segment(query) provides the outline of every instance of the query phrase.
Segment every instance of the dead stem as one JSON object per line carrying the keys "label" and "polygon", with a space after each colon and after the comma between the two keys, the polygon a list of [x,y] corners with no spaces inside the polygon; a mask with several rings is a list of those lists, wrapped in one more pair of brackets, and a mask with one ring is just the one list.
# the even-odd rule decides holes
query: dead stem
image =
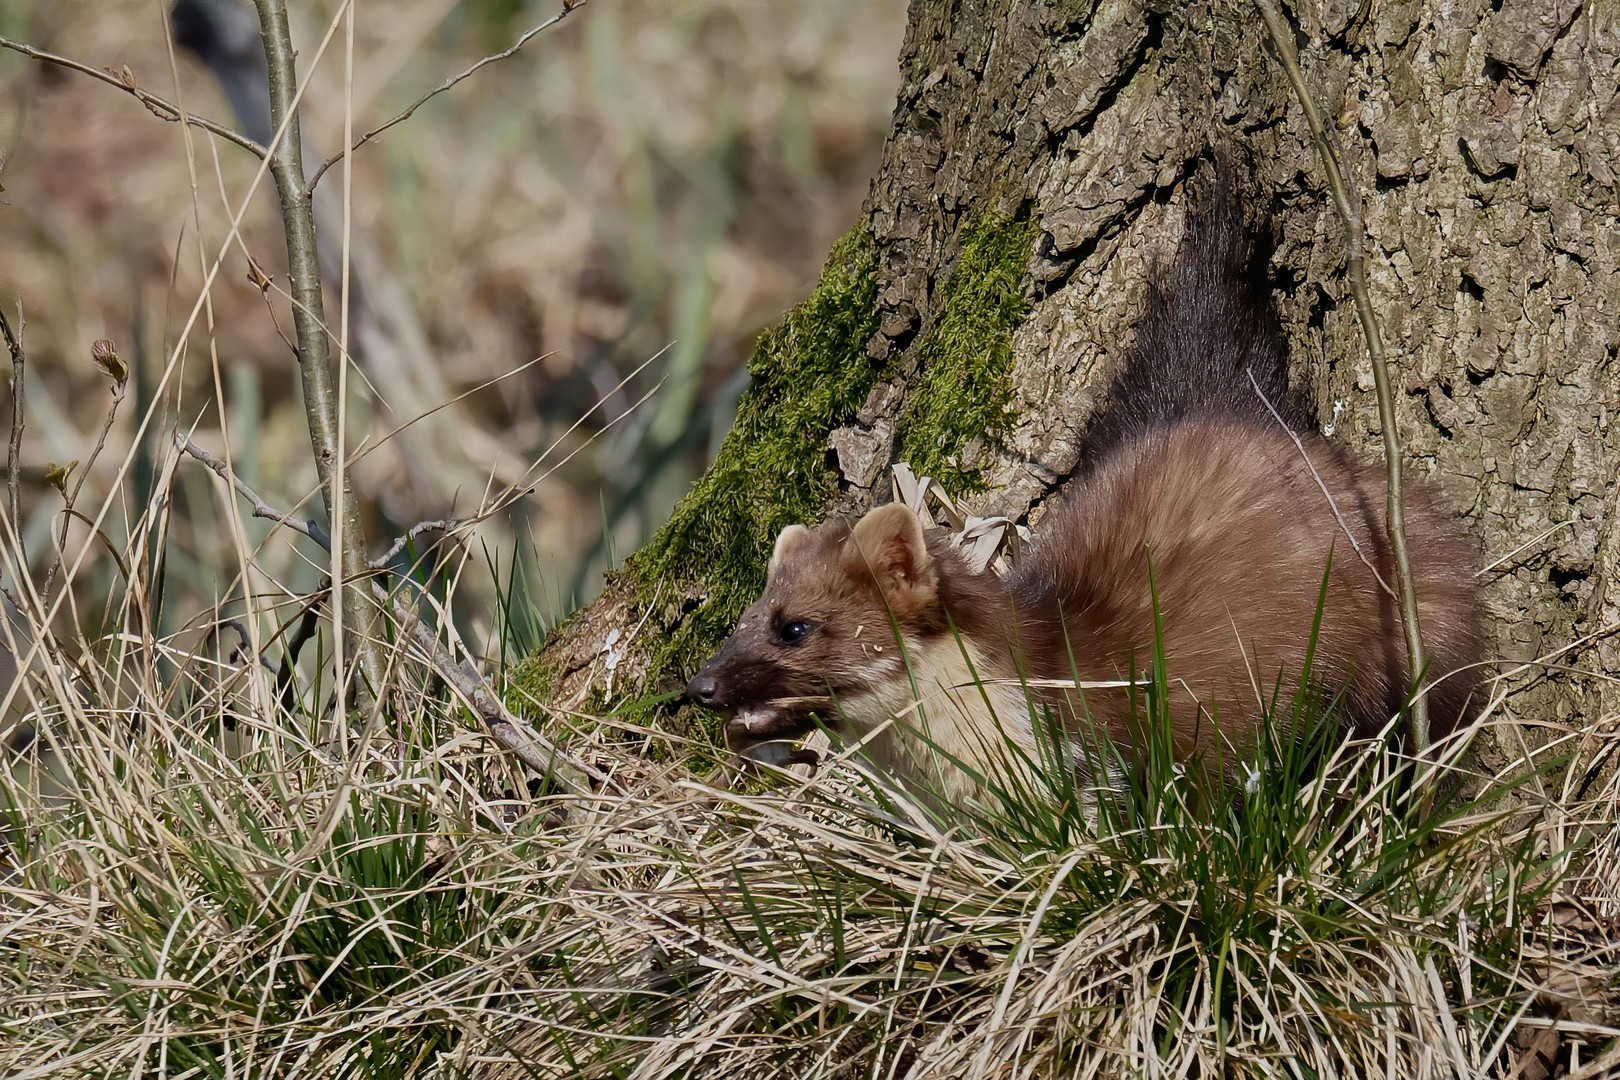
{"label": "dead stem", "polygon": [[403,111],[389,120],[364,134],[344,151],[331,156],[316,169],[304,188],[305,197],[310,196],[325,173],[345,157],[389,129],[407,120],[426,102],[450,89],[488,65],[510,57],[520,51],[532,39],[563,20],[574,11],[584,6],[586,0],[564,0],[561,10],[557,14],[528,30],[504,50],[486,56],[421,96]]}
{"label": "dead stem", "polygon": [[1271,415],[1294,443],[1300,455],[1324,496],[1337,522],[1353,549],[1381,587],[1390,597],[1399,601],[1397,594],[1384,579],[1363,549],[1338,507],[1330,491],[1310,457],[1303,442],[1278,412],[1259,385],[1251,370],[1249,376],[1256,393]]}
{"label": "dead stem", "polygon": [[158,118],[170,122],[185,122],[235,144],[260,158],[266,157],[266,149],[251,139],[221,124],[189,114],[184,114],[174,104],[141,88],[127,67],[115,73],[108,69],[98,69],[73,59],[0,36],[0,48],[8,49],[30,58],[84,74],[122,90],[134,97]]}
{"label": "dead stem", "polygon": [[21,533],[19,476],[21,443],[25,422],[24,404],[25,382],[25,355],[21,341],[26,326],[19,299],[17,327],[15,333],[0,306],[0,332],[5,338],[12,361],[11,376],[12,420],[7,462],[7,478],[9,509],[14,529]]}
{"label": "dead stem", "polygon": [[255,0],[267,59],[272,127],[282,135],[273,145],[268,163],[280,196],[289,260],[289,277],[307,422],[319,478],[337,543],[339,614],[345,625],[343,636],[361,674],[361,703],[383,685],[384,669],[377,632],[380,613],[363,584],[367,570],[363,526],[339,445],[340,402],[325,321],[312,203],[304,181],[301,132],[296,111],[297,86],[296,59],[284,0]]}
{"label": "dead stem", "polygon": [[[70,518],[78,516],[91,526],[92,533],[99,533],[94,522],[77,513],[76,505],[84,484],[105,446],[127,391],[129,370],[118,354],[116,345],[108,339],[99,339],[92,345],[92,361],[111,381],[111,400],[91,452],[83,467],[79,470],[71,490],[65,493],[64,518],[58,543],[58,558],[47,573],[41,595],[49,597],[57,573],[62,569]],[[109,550],[118,559],[115,547],[103,537]]]}
{"label": "dead stem", "polygon": [[1256,0],[1275,52],[1304,111],[1335,203],[1345,228],[1347,275],[1366,340],[1375,382],[1388,477],[1387,528],[1394,559],[1404,635],[1408,653],[1412,696],[1408,720],[1413,752],[1426,755],[1431,743],[1428,710],[1421,679],[1427,663],[1419,623],[1418,606],[1405,536],[1402,485],[1402,450],[1397,425],[1389,372],[1381,332],[1367,289],[1364,253],[1364,229],[1359,209],[1330,141],[1323,117],[1306,85],[1298,61],[1291,29],[1285,23],[1273,0]]}
{"label": "dead stem", "polygon": [[[616,787],[612,780],[566,752],[533,729],[528,723],[510,712],[470,662],[458,662],[416,612],[374,582],[371,589],[374,600],[389,607],[395,619],[435,672],[456,690],[470,708],[479,715],[498,742],[565,794],[581,797],[593,794],[592,780],[602,787]],[[277,510],[213,456],[187,440],[176,439],[181,450],[214,471],[254,508],[254,515],[285,523],[330,551],[330,540],[313,521],[303,521]]]}

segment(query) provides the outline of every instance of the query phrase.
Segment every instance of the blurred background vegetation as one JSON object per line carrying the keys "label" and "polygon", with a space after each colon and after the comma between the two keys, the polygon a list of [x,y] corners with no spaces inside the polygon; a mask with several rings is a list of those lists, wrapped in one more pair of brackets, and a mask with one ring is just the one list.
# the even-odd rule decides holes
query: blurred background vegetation
{"label": "blurred background vegetation", "polygon": [[[592,0],[515,55],[480,71],[353,155],[353,274],[366,311],[356,314],[350,438],[376,447],[355,468],[374,552],[416,521],[474,511],[489,490],[542,477],[533,494],[462,542],[461,556],[496,571],[457,586],[458,611],[477,648],[499,629],[491,590],[535,598],[506,646],[520,650],[599,587],[601,571],[663,521],[726,432],[755,336],[808,290],[832,241],[854,222],[889,124],[905,10],[900,0]],[[122,544],[165,459],[164,424],[216,449],[226,443],[241,475],[281,507],[311,498],[315,477],[294,370],[281,223],[268,178],[248,203],[203,317],[181,335],[259,162],[246,151],[198,133],[193,174],[180,126],[160,121],[125,93],[81,75],[0,51],[0,300],[26,315],[28,425],[23,450],[26,547],[46,559],[62,501],[44,485],[48,465],[84,458],[107,412],[107,382],[89,360],[92,341],[111,337],[136,371],[133,407],[123,407],[81,501],[116,500],[107,531]],[[558,12],[560,0],[361,0],[356,6],[352,95],[355,132],[368,131],[450,76]],[[4,0],[0,34],[117,72],[207,118],[239,123],[212,72],[183,48],[170,59],[164,4],[153,0]],[[166,583],[205,604],[229,600],[241,563],[228,543],[217,481],[199,468],[175,472]],[[302,116],[315,161],[342,147],[345,89],[342,30],[312,74]],[[260,553],[259,568],[291,593],[312,589],[321,571],[280,534]],[[290,4],[304,74],[338,5],[334,0]],[[97,550],[74,580],[86,595],[109,588],[114,569]],[[393,427],[464,394],[450,409],[389,440]],[[341,196],[342,172],[333,168],[320,185],[327,201]],[[135,428],[149,408],[158,422],[138,447]],[[250,259],[272,280],[267,291],[251,281]],[[172,354],[179,363],[160,394],[160,376]],[[250,542],[262,541],[269,526],[252,521]]]}

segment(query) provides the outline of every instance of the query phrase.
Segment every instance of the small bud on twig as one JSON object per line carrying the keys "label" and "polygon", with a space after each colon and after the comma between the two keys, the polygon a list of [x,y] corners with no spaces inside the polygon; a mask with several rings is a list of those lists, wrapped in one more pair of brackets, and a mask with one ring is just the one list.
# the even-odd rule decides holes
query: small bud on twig
{"label": "small bud on twig", "polygon": [[97,339],[91,346],[91,358],[94,365],[120,388],[128,379],[128,367],[119,355],[116,344],[109,339]]}
{"label": "small bud on twig", "polygon": [[249,283],[259,290],[261,294],[268,291],[273,281],[273,277],[266,275],[256,261],[250,258],[248,268],[247,279]]}
{"label": "small bud on twig", "polygon": [[53,462],[47,463],[44,480],[47,485],[54,488],[65,494],[67,483],[73,471],[79,463],[76,458],[64,466]]}

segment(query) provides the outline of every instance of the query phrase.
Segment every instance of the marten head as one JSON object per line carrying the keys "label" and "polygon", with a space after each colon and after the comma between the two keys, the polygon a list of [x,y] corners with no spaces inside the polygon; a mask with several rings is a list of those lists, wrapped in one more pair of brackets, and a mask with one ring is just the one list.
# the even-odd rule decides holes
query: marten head
{"label": "marten head", "polygon": [[792,525],[779,535],[768,566],[768,579],[763,595],[743,613],[730,637],[687,685],[688,697],[725,715],[727,744],[740,751],[763,742],[794,739],[814,729],[817,719],[837,731],[846,707],[859,709],[862,701],[907,678],[900,642],[914,642],[948,632],[951,624],[942,595],[942,576],[967,572],[944,540],[927,538],[919,518],[905,506],[890,504],[870,512],[852,529],[836,521],[814,528]]}

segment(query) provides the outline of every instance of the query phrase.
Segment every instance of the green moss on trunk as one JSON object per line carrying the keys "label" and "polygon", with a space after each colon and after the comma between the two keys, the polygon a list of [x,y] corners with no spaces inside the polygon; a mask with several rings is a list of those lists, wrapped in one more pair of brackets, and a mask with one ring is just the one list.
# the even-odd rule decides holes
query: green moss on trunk
{"label": "green moss on trunk", "polygon": [[[828,458],[827,436],[852,420],[879,379],[892,375],[896,360],[875,365],[864,350],[878,329],[876,245],[863,225],[835,244],[815,291],[760,339],[749,365],[751,381],[738,406],[737,418],[714,463],[675,509],[668,523],[627,564],[619,584],[647,616],[647,710],[656,712],[657,686],[671,673],[690,673],[724,639],[742,610],[762,591],[771,544],[783,527],[817,521],[834,492],[838,477]],[[987,214],[966,224],[956,268],[940,288],[938,308],[917,348],[918,367],[900,423],[900,449],[908,461],[957,490],[981,490],[984,482],[963,456],[975,440],[995,440],[1008,424],[1012,365],[1011,334],[1028,312],[1023,276],[1035,229],[1028,217]],[[543,684],[554,676],[554,668],[539,666],[523,673],[531,683]],[[613,703],[586,699],[604,710]]]}
{"label": "green moss on trunk", "polygon": [[530,655],[514,666],[507,674],[503,684],[503,700],[507,707],[518,715],[532,715],[532,703],[548,701],[556,682],[557,670],[555,661],[542,650]]}
{"label": "green moss on trunk", "polygon": [[965,453],[976,440],[994,442],[1013,419],[1009,408],[1013,360],[1010,336],[1030,311],[1023,281],[1036,227],[1026,212],[1012,218],[987,213],[965,226],[958,264],[942,288],[934,319],[918,350],[920,376],[900,425],[901,460],[907,461],[918,474],[932,476],[951,492],[971,492],[985,489],[980,471],[964,461]]}
{"label": "green moss on trunk", "polygon": [[851,420],[882,373],[865,354],[865,345],[878,329],[875,244],[864,224],[835,244],[815,291],[760,339],[749,365],[751,380],[739,403],[737,417],[712,466],[675,509],[670,520],[627,565],[642,603],[652,603],[660,585],[703,598],[657,648],[652,670],[674,667],[691,670],[725,635],[741,612],[763,588],[766,562],[775,536],[787,525],[814,520],[833,491],[837,476],[827,463],[826,438],[833,429]]}

